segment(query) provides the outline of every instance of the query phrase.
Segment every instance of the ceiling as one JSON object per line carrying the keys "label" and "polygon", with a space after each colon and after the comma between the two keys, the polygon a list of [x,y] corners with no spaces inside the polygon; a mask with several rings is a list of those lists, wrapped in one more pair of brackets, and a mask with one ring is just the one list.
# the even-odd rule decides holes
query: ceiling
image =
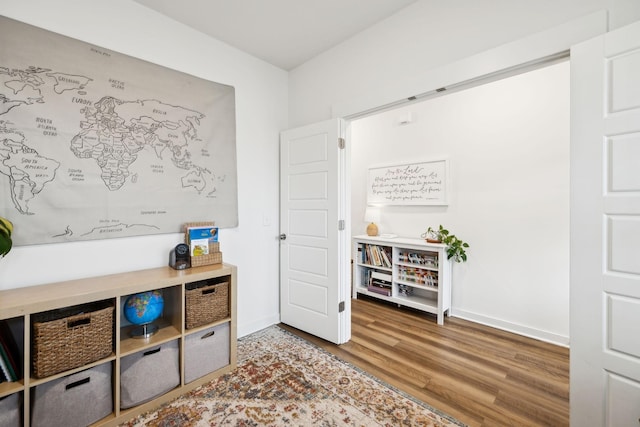
{"label": "ceiling", "polygon": [[290,70],[393,14],[417,0],[180,0],[135,0],[136,2],[285,70]]}

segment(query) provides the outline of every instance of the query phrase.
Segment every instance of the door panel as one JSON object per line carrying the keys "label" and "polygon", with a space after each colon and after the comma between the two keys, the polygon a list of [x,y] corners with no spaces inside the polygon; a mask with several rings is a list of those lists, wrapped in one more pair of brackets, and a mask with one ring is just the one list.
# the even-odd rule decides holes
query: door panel
{"label": "door panel", "polygon": [[571,425],[605,425],[609,426],[636,425],[640,417],[640,340],[640,194],[640,22],[575,46],[571,51],[571,278],[570,320],[571,324]]}
{"label": "door panel", "polygon": [[[640,88],[637,84],[637,77],[640,72],[640,52],[633,51],[616,57],[612,57],[608,62],[609,66],[608,92],[609,107],[608,109],[610,113],[620,112],[626,110],[640,107]],[[611,55],[616,55],[616,51],[621,49],[611,49]]]}
{"label": "door panel", "polygon": [[327,231],[328,227],[327,212],[322,210],[308,210],[304,211],[298,210],[291,210],[290,215],[289,232],[294,235],[323,238],[327,238]]}
{"label": "door panel", "polygon": [[292,271],[301,273],[307,276],[307,280],[313,280],[309,275],[315,275],[322,280],[326,280],[329,270],[327,248],[308,247],[299,245],[290,244],[289,253],[289,269]]}
{"label": "door panel", "polygon": [[[640,275],[640,216],[616,215],[610,215],[607,222],[608,234],[610,236],[608,264],[608,270],[612,273],[628,273]],[[640,291],[640,285],[637,290]],[[640,293],[636,296],[640,297]]]}
{"label": "door panel", "polygon": [[607,334],[609,339],[608,348],[613,351],[640,358],[640,329],[640,299],[621,297],[612,294],[608,298],[608,309],[610,319],[608,323],[608,329]]}
{"label": "door panel", "polygon": [[288,147],[289,151],[289,161],[292,166],[309,163],[328,161],[328,142],[326,134],[316,134],[314,135],[309,135],[291,140]]}
{"label": "door panel", "polygon": [[640,133],[627,135],[617,135],[607,139],[608,146],[607,153],[607,167],[610,172],[610,176],[608,176],[608,191],[611,193],[640,191],[640,177],[633,173],[640,163]]}
{"label": "door panel", "polygon": [[308,172],[289,175],[289,191],[288,196],[290,201],[301,201],[316,200],[326,202],[329,200],[328,179],[327,172],[321,171],[323,172]]}
{"label": "door panel", "polygon": [[607,377],[607,426],[634,426],[638,424],[637,410],[640,399],[640,383],[628,379],[614,374],[608,374]]}
{"label": "door panel", "polygon": [[345,193],[348,183],[344,175],[345,150],[340,148],[338,142],[343,124],[339,119],[286,131],[281,134],[281,218],[280,223],[281,233],[287,237],[281,243],[281,322],[338,344],[348,341],[350,337],[350,304],[343,304],[346,310],[340,311],[340,303],[349,297],[350,284],[347,280],[348,260],[344,247],[348,246],[349,237],[346,230],[339,230],[339,221],[345,219],[344,213]]}
{"label": "door panel", "polygon": [[316,286],[308,282],[302,282],[291,280],[290,285],[289,303],[303,309],[313,312],[322,316],[328,315],[327,304],[327,289],[323,286]]}

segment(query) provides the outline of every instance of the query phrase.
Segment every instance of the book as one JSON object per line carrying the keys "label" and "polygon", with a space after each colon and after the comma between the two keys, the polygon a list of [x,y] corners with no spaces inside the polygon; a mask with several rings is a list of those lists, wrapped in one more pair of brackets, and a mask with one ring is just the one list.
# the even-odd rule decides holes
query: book
{"label": "book", "polygon": [[3,345],[0,345],[0,365],[7,379],[7,381],[12,382],[18,379],[17,375],[10,361],[6,350]]}
{"label": "book", "polygon": [[0,323],[0,350],[3,350],[6,363],[14,378],[16,381],[22,377],[21,372],[21,365],[16,362],[21,359],[18,347],[10,328],[6,320],[2,320]]}
{"label": "book", "polygon": [[376,280],[388,283],[390,285],[392,281],[392,275],[388,273],[376,271],[373,271],[371,277],[372,280]]}
{"label": "book", "polygon": [[381,266],[381,261],[380,257],[379,248],[378,246],[371,246],[371,249],[373,261],[373,265],[377,266]]}
{"label": "book", "polygon": [[371,250],[371,245],[366,245],[365,248],[365,263],[368,264],[373,264],[373,260]]}
{"label": "book", "polygon": [[196,226],[192,227],[187,227],[187,233],[189,242],[191,256],[209,255],[209,244],[212,243],[218,242],[218,227],[212,226]]}
{"label": "book", "polygon": [[376,285],[369,285],[367,288],[368,291],[372,292],[386,296],[391,296],[391,288],[375,286]]}
{"label": "book", "polygon": [[367,289],[372,292],[387,296],[391,296],[392,292],[392,275],[386,272],[372,271],[369,280],[368,284]]}
{"label": "book", "polygon": [[388,268],[390,268],[392,267],[391,258],[390,254],[388,254],[386,249],[384,248],[382,248],[381,252],[384,266]]}
{"label": "book", "polygon": [[[5,360],[4,357],[0,356],[0,371],[2,374],[3,379],[4,377],[4,381],[10,381],[8,382],[14,381],[14,380],[9,370],[8,365]],[[1,349],[0,347],[0,353],[2,353]]]}

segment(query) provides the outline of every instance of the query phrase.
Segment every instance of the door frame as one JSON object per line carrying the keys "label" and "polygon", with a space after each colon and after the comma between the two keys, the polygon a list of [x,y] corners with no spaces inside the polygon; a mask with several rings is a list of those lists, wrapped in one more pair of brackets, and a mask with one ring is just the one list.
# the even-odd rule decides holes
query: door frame
{"label": "door frame", "polygon": [[350,126],[351,122],[341,118],[340,123],[341,128],[340,133],[344,141],[344,154],[341,158],[339,169],[342,182],[340,184],[343,188],[343,198],[340,202],[341,210],[338,215],[344,220],[344,229],[341,241],[339,243],[339,256],[343,261],[342,268],[339,269],[340,280],[344,285],[343,293],[342,297],[345,305],[344,310],[340,315],[344,317],[349,316],[340,322],[341,327],[340,336],[351,338],[351,298],[353,286],[351,276],[351,233],[351,143]]}

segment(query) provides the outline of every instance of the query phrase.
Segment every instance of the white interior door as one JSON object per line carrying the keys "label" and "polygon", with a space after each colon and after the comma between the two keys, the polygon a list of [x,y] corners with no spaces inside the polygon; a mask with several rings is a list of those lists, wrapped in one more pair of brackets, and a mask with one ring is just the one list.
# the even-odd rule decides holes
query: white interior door
{"label": "white interior door", "polygon": [[570,307],[571,366],[570,393],[572,426],[640,426],[640,22],[575,46],[571,51],[571,291]]}
{"label": "white interior door", "polygon": [[334,119],[329,121],[282,132],[280,140],[281,171],[280,204],[280,229],[281,233],[280,260],[280,300],[281,322],[338,344],[344,343],[350,339],[350,316],[348,248],[347,203],[348,180],[346,176],[347,152],[342,135],[343,124],[341,120]]}

